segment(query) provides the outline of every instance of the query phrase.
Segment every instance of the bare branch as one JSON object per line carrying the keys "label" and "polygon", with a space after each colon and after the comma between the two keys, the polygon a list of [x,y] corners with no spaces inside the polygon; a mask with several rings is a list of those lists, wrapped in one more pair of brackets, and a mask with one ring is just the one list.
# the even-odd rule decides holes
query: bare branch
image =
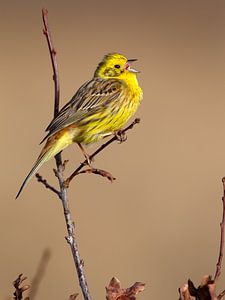
{"label": "bare branch", "polygon": [[99,175],[106,178],[110,181],[112,182],[116,179],[112,174],[107,171],[100,169],[92,168],[88,168],[90,169],[86,169],[78,172],[77,175],[82,174],[94,174]]}
{"label": "bare branch", "polygon": [[225,178],[222,179],[223,187],[223,193],[224,193],[222,198],[223,208],[222,220],[220,224],[221,231],[220,236],[220,244],[218,260],[216,266],[216,271],[214,277],[214,281],[218,280],[219,276],[220,278],[222,262],[223,258],[224,246],[224,234],[225,216]]}
{"label": "bare branch", "polygon": [[[60,197],[63,208],[64,214],[68,235],[67,240],[70,246],[74,261],[79,281],[82,292],[85,300],[91,300],[91,298],[88,287],[81,258],[80,257],[75,237],[75,227],[72,218],[69,206],[69,202],[67,194],[67,189],[64,184],[64,180],[63,173],[65,167],[65,163],[62,163],[61,153],[55,156],[57,168],[57,176],[60,188]],[[59,82],[58,69],[56,59],[56,53],[55,48],[52,41],[48,21],[48,12],[46,9],[42,9],[42,14],[44,26],[44,33],[48,42],[48,46],[52,64],[55,95],[54,116],[56,116],[59,110]]]}
{"label": "bare branch", "polygon": [[[121,139],[119,137],[118,139],[118,135],[114,135],[112,138],[105,143],[100,146],[96,151],[89,156],[90,161],[91,160],[95,157],[107,147],[112,143],[119,140],[121,143]],[[71,181],[74,177],[78,175],[81,169],[87,164],[87,160],[84,160],[80,165],[65,181],[65,186],[68,188]],[[119,136],[122,136],[129,130],[133,128],[135,125],[140,123],[140,119],[138,118],[136,118],[131,124],[122,130],[120,131]],[[94,173],[93,171],[92,173]]]}
{"label": "bare branch", "polygon": [[51,61],[53,70],[53,76],[55,93],[54,110],[54,116],[56,116],[59,110],[60,89],[59,86],[59,78],[57,62],[56,57],[56,51],[54,47],[53,48],[53,44],[50,31],[49,29],[48,18],[48,10],[44,8],[42,10],[42,15],[44,27],[43,32],[46,37],[50,54]]}
{"label": "bare branch", "polygon": [[42,183],[47,189],[49,189],[56,194],[57,194],[58,197],[61,198],[60,193],[60,192],[48,183],[46,179],[45,179],[38,173],[35,174],[35,175],[37,179],[37,181]]}
{"label": "bare branch", "polygon": [[69,300],[74,300],[78,297],[78,293],[77,293],[70,295]]}
{"label": "bare branch", "polygon": [[[54,89],[54,118],[58,113],[59,109],[60,91],[59,79],[58,68],[56,57],[56,51],[53,45],[51,34],[49,27],[48,18],[48,10],[44,8],[42,10],[42,16],[44,27],[43,32],[46,38],[49,50],[51,62],[52,64],[53,73]],[[61,152],[60,154],[57,154],[55,158],[57,167],[62,164]]]}

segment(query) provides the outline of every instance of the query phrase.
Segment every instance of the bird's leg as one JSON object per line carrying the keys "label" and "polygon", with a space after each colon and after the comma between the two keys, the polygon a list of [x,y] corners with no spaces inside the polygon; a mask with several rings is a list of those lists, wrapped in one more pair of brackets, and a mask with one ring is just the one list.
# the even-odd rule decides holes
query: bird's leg
{"label": "bird's leg", "polygon": [[119,142],[121,143],[126,141],[127,139],[127,137],[124,131],[118,130],[119,131],[115,131],[114,134]]}
{"label": "bird's leg", "polygon": [[113,133],[115,132],[107,132],[109,133],[104,133],[102,136],[103,139],[108,137],[115,134]]}
{"label": "bird's leg", "polygon": [[84,156],[87,161],[87,163],[92,169],[91,162],[92,162],[89,155],[85,150],[81,143],[77,143],[82,152]]}

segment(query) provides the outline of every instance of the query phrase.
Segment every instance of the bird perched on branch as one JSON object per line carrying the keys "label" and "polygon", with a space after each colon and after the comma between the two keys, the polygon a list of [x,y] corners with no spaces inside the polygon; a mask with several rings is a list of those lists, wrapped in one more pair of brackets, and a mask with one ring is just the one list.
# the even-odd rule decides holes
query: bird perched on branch
{"label": "bird perched on branch", "polygon": [[113,53],[105,56],[102,61],[98,65],[93,78],[82,85],[73,97],[59,112],[46,129],[48,133],[41,143],[46,140],[46,143],[33,167],[25,179],[16,197],[17,198],[20,194],[25,186],[42,165],[68,146],[76,141],[90,164],[88,157],[82,145],[92,143],[100,140],[105,137],[114,133],[116,134],[134,113],[135,113],[142,98],[142,90],[139,85],[137,79],[137,71],[131,67],[131,63],[137,59],[128,59],[122,55],[117,53]]}

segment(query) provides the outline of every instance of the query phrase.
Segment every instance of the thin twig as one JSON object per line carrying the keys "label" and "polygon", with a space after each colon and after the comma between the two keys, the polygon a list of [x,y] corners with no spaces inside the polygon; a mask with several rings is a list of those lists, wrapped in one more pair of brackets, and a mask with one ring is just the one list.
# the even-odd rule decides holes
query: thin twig
{"label": "thin twig", "polygon": [[47,189],[49,189],[56,194],[57,194],[58,197],[61,198],[60,192],[48,183],[46,179],[45,179],[38,173],[35,174],[35,175],[37,179],[37,181],[42,183]]}
{"label": "thin twig", "polygon": [[[58,113],[59,109],[60,91],[59,77],[57,60],[56,59],[56,51],[54,47],[53,46],[52,38],[51,37],[51,33],[49,29],[48,18],[48,10],[44,8],[42,10],[42,16],[44,27],[43,32],[46,38],[50,55],[53,71],[54,91],[54,116],[55,118]],[[62,160],[61,153],[60,153],[55,156],[55,157],[57,168],[62,164]]]}
{"label": "thin twig", "polygon": [[74,300],[78,297],[78,293],[77,293],[70,295],[69,300]]}
{"label": "thin twig", "polygon": [[[83,265],[79,253],[75,237],[75,227],[71,214],[69,206],[69,202],[67,194],[67,189],[64,183],[63,170],[64,172],[64,165],[62,162],[61,154],[60,153],[55,157],[57,168],[57,177],[59,182],[60,190],[60,198],[63,206],[64,216],[66,224],[68,235],[66,239],[70,246],[78,277],[81,289],[85,300],[91,300],[91,298],[87,283],[86,277],[84,271]],[[56,116],[58,112],[59,108],[59,81],[57,64],[56,59],[56,53],[51,37],[48,22],[48,12],[46,9],[42,9],[42,14],[44,26],[44,33],[46,37],[48,43],[49,51],[51,59],[53,71],[53,76],[55,91],[55,95],[54,116]]]}
{"label": "thin twig", "polygon": [[93,168],[89,168],[78,172],[76,175],[83,174],[94,174],[99,175],[106,178],[110,181],[113,182],[116,178],[112,176],[112,174],[107,171],[100,169]]}
{"label": "thin twig", "polygon": [[225,178],[222,179],[223,187],[223,193],[224,193],[222,198],[223,208],[222,220],[220,224],[221,231],[220,234],[220,244],[218,260],[216,266],[216,271],[214,277],[214,281],[218,280],[219,277],[221,273],[221,269],[223,257],[224,247],[224,235],[225,217]]}
{"label": "thin twig", "polygon": [[[116,135],[115,134],[112,138],[105,143],[100,146],[96,151],[89,156],[90,161],[91,160],[95,157],[107,147],[112,143],[115,141],[118,141],[118,136]],[[87,164],[87,160],[84,160],[80,165],[65,181],[65,186],[68,188],[71,181],[74,177],[78,175],[81,169]],[[129,130],[133,128],[136,124],[140,123],[140,119],[138,118],[136,118],[130,125],[120,131],[120,135],[122,136],[123,135]]]}
{"label": "thin twig", "polygon": [[56,51],[54,47],[53,46],[51,35],[51,33],[49,29],[48,18],[48,10],[44,8],[42,10],[42,15],[44,27],[43,32],[46,37],[50,54],[51,61],[53,70],[54,90],[55,99],[54,104],[54,117],[56,116],[59,110],[59,103],[60,95],[59,80],[58,67],[56,57]]}

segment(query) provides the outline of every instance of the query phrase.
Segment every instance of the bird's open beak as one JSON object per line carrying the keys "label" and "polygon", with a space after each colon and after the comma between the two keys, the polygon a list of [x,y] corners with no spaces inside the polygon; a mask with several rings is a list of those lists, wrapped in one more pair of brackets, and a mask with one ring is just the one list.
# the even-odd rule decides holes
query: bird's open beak
{"label": "bird's open beak", "polygon": [[141,72],[133,68],[131,68],[131,64],[136,61],[138,60],[136,59],[128,59],[127,61],[126,70],[130,71],[129,72],[135,73],[139,73]]}

